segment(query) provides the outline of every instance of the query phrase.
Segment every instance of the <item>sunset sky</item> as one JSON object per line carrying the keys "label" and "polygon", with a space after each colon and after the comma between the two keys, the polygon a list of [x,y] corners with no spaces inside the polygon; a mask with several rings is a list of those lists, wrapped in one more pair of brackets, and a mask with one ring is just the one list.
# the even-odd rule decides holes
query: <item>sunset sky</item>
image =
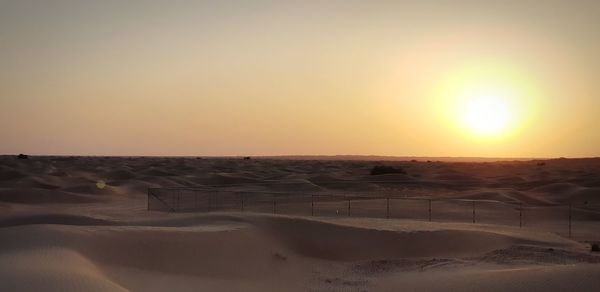
{"label": "sunset sky", "polygon": [[0,1],[0,154],[125,155],[318,155],[346,154],[412,156],[515,157],[569,157],[600,156],[600,1],[140,1]]}

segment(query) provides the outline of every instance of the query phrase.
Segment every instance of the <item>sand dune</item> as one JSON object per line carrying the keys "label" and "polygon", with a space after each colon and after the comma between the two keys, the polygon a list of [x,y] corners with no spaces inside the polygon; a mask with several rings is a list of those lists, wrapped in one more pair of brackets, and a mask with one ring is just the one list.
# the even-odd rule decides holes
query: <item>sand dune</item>
{"label": "sand dune", "polygon": [[4,291],[128,291],[126,289],[108,279],[98,268],[95,264],[73,251],[57,248],[47,248],[34,250],[0,253],[0,281]]}
{"label": "sand dune", "polygon": [[[297,253],[310,257],[333,260],[346,261],[358,261],[397,258],[411,258],[461,256],[472,255],[501,248],[505,248],[513,244],[528,243],[536,243],[491,232],[455,229],[451,230],[413,230],[401,231],[381,230],[340,225],[300,219],[269,218],[264,224],[269,235],[284,243]],[[440,249],[439,242],[444,242],[444,247]]]}
{"label": "sand dune", "polygon": [[[578,290],[591,290],[598,285],[600,256],[589,252],[589,241],[599,240],[597,231],[600,214],[593,206],[599,202],[600,160],[549,160],[544,167],[529,161],[485,163],[323,161],[255,159],[251,160],[174,158],[34,157],[21,162],[9,157],[0,157],[0,282],[6,291],[274,291],[397,291],[402,289],[415,291],[480,290],[553,291],[576,283]],[[435,203],[434,222],[428,222],[422,214],[406,219],[383,219],[367,218],[378,203],[354,202],[352,212],[365,218],[351,218],[334,213],[333,217],[313,217],[231,212],[195,213],[165,213],[145,210],[147,187],[183,187],[221,185],[233,190],[300,194],[356,193],[366,197],[388,193],[399,196],[478,200],[477,224],[470,223],[470,205]],[[370,168],[381,163],[403,168],[407,174],[369,175]],[[565,237],[565,222],[566,209],[560,204],[573,203],[574,241]],[[426,206],[417,201],[412,205],[399,201],[392,206],[397,214]],[[520,203],[526,207],[525,228],[519,228],[514,206]],[[494,202],[506,202],[505,210],[499,212]],[[334,211],[347,206],[331,205]]]}
{"label": "sand dune", "polygon": [[474,268],[466,268],[460,273],[447,270],[439,271],[428,271],[428,273],[409,273],[395,274],[379,281],[372,289],[379,291],[397,291],[395,287],[402,287],[408,291],[571,291],[594,291],[600,281],[598,277],[600,270],[599,265],[563,265],[559,266],[542,267],[538,266],[528,267],[507,267],[495,269],[482,270]]}
{"label": "sand dune", "polygon": [[[515,254],[515,246],[540,246],[531,259],[531,265],[540,254],[569,253],[574,263],[600,262],[600,258],[587,255],[579,244],[554,236],[520,231],[516,229],[494,230],[484,226],[436,225],[381,220],[373,222],[350,218],[339,222],[326,219],[311,220],[300,217],[232,214],[198,216],[186,215],[176,219],[157,220],[110,221],[81,216],[57,214],[4,219],[0,233],[5,240],[0,243],[0,269],[11,272],[5,274],[9,284],[17,290],[38,289],[43,286],[46,291],[61,291],[133,289],[137,286],[129,282],[144,277],[154,276],[175,277],[179,283],[199,283],[217,289],[243,289],[241,284],[271,289],[284,286],[286,290],[305,290],[307,286],[290,283],[309,283],[323,288],[335,283],[330,279],[379,278],[398,270],[411,273],[422,269],[423,265],[431,260],[463,265],[472,269],[475,265],[487,269],[493,253]],[[364,289],[379,281],[371,279],[359,285]],[[126,274],[134,272],[136,279],[122,279]],[[427,266],[437,274],[445,265],[439,267]],[[164,284],[149,290],[159,291],[168,287]],[[337,284],[343,289],[350,280],[344,280]],[[378,229],[377,224],[385,224],[387,230]],[[313,279],[316,270],[321,278]],[[63,265],[61,269],[50,268]],[[549,247],[556,250],[549,253]]]}

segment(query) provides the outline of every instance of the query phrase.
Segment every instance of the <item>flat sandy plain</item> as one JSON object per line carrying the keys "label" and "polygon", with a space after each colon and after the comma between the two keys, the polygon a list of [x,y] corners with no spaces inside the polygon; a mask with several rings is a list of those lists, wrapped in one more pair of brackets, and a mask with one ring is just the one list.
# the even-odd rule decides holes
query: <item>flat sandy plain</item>
{"label": "flat sandy plain", "polygon": [[[600,159],[559,159],[540,161],[465,162],[355,161],[284,159],[227,159],[103,157],[31,157],[26,160],[0,156],[0,287],[2,291],[597,291],[600,286],[600,255],[590,251],[590,244],[600,240]],[[272,214],[247,211],[223,210],[208,213],[147,211],[147,189],[161,187],[191,187],[203,185],[236,185],[237,190],[290,192],[290,196],[297,193],[359,192],[364,195],[391,194],[408,198],[461,199],[478,199],[477,222],[472,224],[470,209],[454,205],[434,205],[432,223],[421,213],[406,216],[408,205],[393,205],[392,219],[375,218],[382,207],[355,204],[352,210],[361,217],[348,217],[342,206],[332,207],[336,213],[311,215],[295,214]],[[403,168],[407,174],[368,175],[373,165],[390,165]],[[572,239],[568,235],[568,203],[572,205]],[[523,205],[523,228],[519,227],[518,203]],[[423,212],[423,206],[414,206],[415,212]]]}

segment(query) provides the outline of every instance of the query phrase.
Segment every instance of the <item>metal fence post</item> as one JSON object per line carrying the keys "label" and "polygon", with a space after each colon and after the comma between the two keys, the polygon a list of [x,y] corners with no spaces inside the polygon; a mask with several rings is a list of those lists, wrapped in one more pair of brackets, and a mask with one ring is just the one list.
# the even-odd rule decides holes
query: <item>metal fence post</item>
{"label": "metal fence post", "polygon": [[428,207],[429,221],[430,223],[432,218],[431,213],[431,199],[429,199],[428,202]]}
{"label": "metal fence post", "polygon": [[350,217],[351,215],[351,200],[348,196],[347,201],[348,201],[347,210],[347,216]]}
{"label": "metal fence post", "polygon": [[475,223],[475,200],[473,200],[472,203],[472,223]]}
{"label": "metal fence post", "polygon": [[519,203],[519,227],[522,228],[522,203]]}
{"label": "metal fence post", "polygon": [[387,210],[386,213],[386,218],[389,219],[390,217],[390,211],[389,207],[390,199],[388,196],[386,199]]}

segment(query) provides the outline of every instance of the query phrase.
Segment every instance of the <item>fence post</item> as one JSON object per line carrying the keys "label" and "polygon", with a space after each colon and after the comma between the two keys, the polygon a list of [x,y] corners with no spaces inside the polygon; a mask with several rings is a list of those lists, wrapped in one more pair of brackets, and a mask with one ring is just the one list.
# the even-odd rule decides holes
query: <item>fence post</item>
{"label": "fence post", "polygon": [[350,217],[351,213],[351,200],[348,196],[347,201],[348,201],[347,210],[347,216]]}
{"label": "fence post", "polygon": [[311,195],[311,216],[314,216],[314,195]]}
{"label": "fence post", "polygon": [[572,203],[569,203],[569,217],[568,215],[569,223],[569,237],[571,240],[572,234]]}
{"label": "fence post", "polygon": [[523,228],[523,203],[519,203],[519,228]]}
{"label": "fence post", "polygon": [[522,228],[522,203],[519,203],[519,227]]}
{"label": "fence post", "polygon": [[431,222],[431,199],[429,199],[428,202],[428,206],[429,222]]}
{"label": "fence post", "polygon": [[389,207],[390,199],[388,196],[386,199],[387,210],[386,211],[386,218],[389,219],[390,217]]}
{"label": "fence post", "polygon": [[472,203],[472,223],[475,223],[475,200],[473,200]]}

